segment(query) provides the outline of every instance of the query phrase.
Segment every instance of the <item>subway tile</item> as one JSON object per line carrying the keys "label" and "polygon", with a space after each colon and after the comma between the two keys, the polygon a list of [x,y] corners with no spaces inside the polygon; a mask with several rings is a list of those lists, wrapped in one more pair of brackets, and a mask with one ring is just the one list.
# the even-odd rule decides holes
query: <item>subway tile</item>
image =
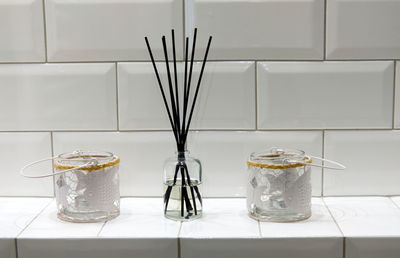
{"label": "subway tile", "polygon": [[[207,257],[211,258],[218,257],[243,257],[243,253],[252,257],[258,257],[260,245],[258,246],[260,237],[259,231],[258,222],[248,217],[246,207],[246,203],[245,199],[203,199],[204,205],[204,213],[202,218],[188,223],[182,223],[180,234],[180,238],[181,258]],[[258,247],[251,250],[254,245]]]}
{"label": "subway tile", "polygon": [[[18,242],[22,242],[26,239],[44,239],[81,238],[92,238],[97,236],[101,229],[104,223],[103,222],[89,223],[75,223],[63,221],[57,218],[57,209],[56,200],[53,200],[43,211],[18,237]],[[41,242],[45,244],[45,241]]]}
{"label": "subway tile", "polygon": [[[309,219],[292,223],[260,222],[261,235],[264,241],[272,245],[268,250],[272,257],[319,257],[342,258],[343,252],[343,238],[339,229],[336,225],[328,210],[325,206],[321,198],[312,198],[312,215]],[[279,240],[279,245],[275,245],[273,244]]]}
{"label": "subway tile", "polygon": [[396,128],[400,128],[400,62],[398,61],[396,62],[396,66],[395,91],[395,106],[394,115],[395,113],[394,120],[394,127]]}
{"label": "subway tile", "polygon": [[79,61],[130,60],[149,60],[149,56],[143,37],[148,36],[153,49],[153,53],[157,59],[163,59],[161,39],[161,35],[167,35],[167,40],[170,44],[171,29],[175,29],[177,56],[182,59],[183,20],[182,1],[178,0],[151,0],[147,1],[129,0],[84,0],[78,1],[56,0],[46,0],[47,42],[48,57],[50,61]]}
{"label": "subway tile", "polygon": [[[195,157],[201,160],[203,168],[203,188],[205,197],[245,197],[247,180],[246,167],[246,158],[252,152],[270,146],[279,146],[303,149],[310,155],[322,156],[322,137],[321,132],[235,132],[220,131],[222,132],[193,132],[189,134],[188,143],[188,148]],[[172,132],[112,132],[104,133],[98,132],[96,133],[53,133],[55,154],[72,151],[76,149],[105,150],[113,152],[121,157],[120,171],[121,187],[121,196],[162,196],[163,163],[167,158],[174,156],[175,146]],[[321,169],[313,168],[312,182],[314,195],[321,195]]]}
{"label": "subway tile", "polygon": [[400,211],[388,198],[380,197],[332,197],[328,198],[324,198],[327,205],[344,235],[345,239],[345,258],[373,258],[377,257],[388,258],[397,258],[400,251],[399,245],[400,227]]}
{"label": "subway tile", "polygon": [[[0,171],[1,180],[0,181],[0,196],[53,196],[53,189],[52,178],[44,178],[38,179],[24,178],[19,172],[22,167],[34,161],[45,158],[51,157],[51,148],[50,133],[0,133],[0,154],[2,158],[2,165]],[[46,163],[39,164],[27,170],[26,173],[32,175],[36,175],[42,173],[52,173],[51,161]]]}
{"label": "subway tile", "polygon": [[[57,257],[61,258],[74,257],[97,257],[93,255],[100,253],[96,248],[97,247],[103,245],[95,239],[100,231],[104,223],[73,223],[62,221],[57,218],[57,211],[56,202],[54,199],[33,222],[17,237],[18,258],[24,258],[47,257]],[[92,252],[90,256],[85,253],[92,248]]]}
{"label": "subway tile", "polygon": [[400,10],[400,0],[331,0],[327,2],[327,12],[326,53],[328,59],[395,59],[400,58],[400,18],[399,14]]}
{"label": "subway tile", "polygon": [[186,0],[186,30],[188,35],[193,35],[193,27],[198,27],[197,58],[203,58],[209,34],[214,36],[209,55],[211,59],[225,60],[276,59],[295,59],[322,59],[323,55],[324,21],[324,1],[318,0],[298,0],[279,1],[269,0],[251,1],[237,0],[233,1],[219,0]]}
{"label": "subway tile", "polygon": [[162,242],[164,240],[168,241],[175,238],[175,246],[174,251],[176,248],[176,240],[180,227],[180,222],[171,220],[165,218],[163,212],[163,200],[160,198],[121,198],[121,214],[115,219],[107,222],[101,231],[99,236],[103,238],[118,238],[151,239],[160,239],[159,246],[166,246]]}
{"label": "subway tile", "polygon": [[291,63],[275,62],[264,62],[258,63],[258,129],[336,129],[369,128],[392,128],[393,100],[393,62],[378,61],[376,62],[295,62]]}
{"label": "subway tile", "polygon": [[26,197],[22,198],[6,197],[0,197],[0,211],[1,209],[0,223],[1,227],[0,238],[13,238],[17,237],[52,200],[51,198],[36,198]]}
{"label": "subway tile", "polygon": [[324,170],[324,195],[393,195],[400,194],[400,189],[398,185],[400,178],[398,171],[398,163],[396,159],[400,152],[398,147],[400,143],[400,131],[325,131],[325,157],[343,163],[347,168],[343,171]]}
{"label": "subway tile", "polygon": [[0,209],[1,213],[0,220],[0,257],[5,258],[16,258],[16,252],[15,239],[19,233],[23,231],[23,230],[40,212],[43,209],[48,205],[51,199],[47,198],[12,198],[0,197]]}
{"label": "subway tile", "polygon": [[[121,215],[115,219],[107,222],[98,236],[108,242],[112,241],[121,245],[120,241],[122,241],[124,248],[117,248],[117,258],[121,257],[132,257],[132,253],[137,257],[143,257],[156,258],[161,257],[170,258],[174,258],[178,257],[178,243],[177,239],[180,226],[180,222],[165,219],[163,213],[163,202],[161,198],[121,198]],[[109,252],[111,253],[112,247]]]}
{"label": "subway tile", "polygon": [[[254,62],[208,62],[204,72],[191,126],[192,129],[255,129],[255,67]],[[151,63],[120,63],[118,67],[119,107],[119,121],[121,130],[167,129],[171,128],[153,68]],[[195,63],[193,67],[193,76],[191,82],[191,92],[195,92],[202,63]],[[168,100],[168,82],[164,63],[158,63],[158,68]],[[180,87],[180,97],[182,97],[183,88],[184,64],[179,62],[177,67]]]}
{"label": "subway tile", "polygon": [[116,109],[116,77],[114,64],[96,64],[8,64],[0,65],[0,109],[6,111],[0,114],[0,130],[109,130],[117,128]]}
{"label": "subway tile", "polygon": [[204,199],[204,217],[189,223],[183,223],[180,234],[181,258],[192,258],[205,257],[214,258],[228,257],[233,258],[246,257],[275,257],[279,258],[292,257],[306,258],[313,257],[341,258],[343,254],[343,240],[340,232],[320,199],[314,199],[314,216],[308,220],[296,223],[261,223],[261,237],[257,225],[257,221],[250,218],[247,214],[245,199]]}
{"label": "subway tile", "polygon": [[170,245],[161,245],[152,239],[114,239],[92,238],[78,238],[56,239],[52,239],[30,239],[18,240],[18,258],[38,258],[36,257],[50,258],[54,257],[61,258],[81,257],[90,258],[107,258],[111,257],[116,258],[130,258],[134,257],[153,258],[165,257],[166,258],[174,258],[178,257],[177,239],[170,239],[163,242]]}
{"label": "subway tile", "polygon": [[203,213],[202,218],[188,223],[183,223],[180,232],[179,236],[181,239],[181,245],[185,245],[186,238],[193,238],[197,240],[207,238],[221,239],[228,238],[259,238],[260,236],[258,222],[249,217],[246,207],[246,199],[240,198],[231,199],[227,198],[225,199],[203,199]]}
{"label": "subway tile", "polygon": [[17,1],[13,0],[2,0],[0,3],[0,62],[45,62],[45,43],[44,36],[43,13],[42,0],[21,0]]}

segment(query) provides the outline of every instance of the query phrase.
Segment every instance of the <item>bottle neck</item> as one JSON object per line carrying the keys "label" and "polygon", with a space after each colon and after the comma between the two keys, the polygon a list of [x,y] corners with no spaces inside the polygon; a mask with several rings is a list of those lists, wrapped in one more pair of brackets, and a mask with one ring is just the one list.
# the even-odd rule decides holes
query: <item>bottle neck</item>
{"label": "bottle neck", "polygon": [[188,158],[189,154],[189,151],[185,150],[186,151],[176,151],[175,153],[177,156],[178,160],[185,160],[187,156]]}

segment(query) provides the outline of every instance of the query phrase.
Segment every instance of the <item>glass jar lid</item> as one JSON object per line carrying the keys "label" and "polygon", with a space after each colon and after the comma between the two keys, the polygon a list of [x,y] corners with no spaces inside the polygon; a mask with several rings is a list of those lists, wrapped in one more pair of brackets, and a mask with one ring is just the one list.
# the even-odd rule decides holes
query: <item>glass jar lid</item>
{"label": "glass jar lid", "polygon": [[[54,161],[54,168],[60,170],[77,168],[80,167],[79,170],[85,170],[90,172],[91,171],[102,169],[106,167],[110,167],[119,164],[120,158],[112,153],[108,152],[94,151],[84,151],[79,150],[72,152],[68,153],[64,153],[57,156]],[[83,165],[88,164],[87,167]]]}
{"label": "glass jar lid", "polygon": [[312,159],[310,157],[306,156],[304,151],[300,150],[292,149],[286,149],[274,147],[265,151],[259,152],[255,152],[251,154],[247,161],[248,166],[253,166],[265,168],[277,169],[292,168],[302,166],[306,166],[307,163],[312,163]]}

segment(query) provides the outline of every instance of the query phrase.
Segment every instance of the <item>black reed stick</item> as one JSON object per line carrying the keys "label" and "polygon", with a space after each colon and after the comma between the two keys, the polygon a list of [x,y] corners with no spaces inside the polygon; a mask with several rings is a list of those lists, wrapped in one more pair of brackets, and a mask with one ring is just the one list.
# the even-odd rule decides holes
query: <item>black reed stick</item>
{"label": "black reed stick", "polygon": [[[189,105],[191,86],[197,34],[197,27],[194,31],[189,72],[188,71],[189,38],[186,38],[185,45],[185,64],[182,106],[180,106],[179,89],[177,76],[175,37],[174,30],[172,30],[173,66],[173,73],[174,84],[172,81],[171,71],[169,65],[168,53],[165,36],[161,37],[168,80],[169,104],[161,81],[147,37],[145,39],[147,47],[153,66],[157,79],[162,97],[175,138],[178,152],[178,161],[175,166],[175,172],[172,184],[168,186],[164,194],[165,212],[166,214],[173,187],[178,183],[178,174],[181,173],[181,204],[180,202],[181,209],[180,213],[181,217],[187,219],[194,214],[198,215],[198,208],[196,202],[196,196],[201,206],[202,202],[201,194],[195,182],[190,179],[190,173],[186,164],[185,153],[185,147],[190,126],[202,79],[203,74],[212,38],[211,35],[208,42],[199,77],[191,104]],[[192,203],[191,203],[189,195],[191,195]],[[187,212],[185,217],[185,207]],[[188,194],[188,187],[190,191]]]}

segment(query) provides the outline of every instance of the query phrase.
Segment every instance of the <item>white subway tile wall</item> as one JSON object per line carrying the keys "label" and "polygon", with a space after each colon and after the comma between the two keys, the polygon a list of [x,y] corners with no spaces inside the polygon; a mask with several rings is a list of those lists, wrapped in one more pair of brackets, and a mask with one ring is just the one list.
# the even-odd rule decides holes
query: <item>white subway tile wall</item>
{"label": "white subway tile wall", "polygon": [[[0,135],[0,155],[2,158],[0,169],[0,196],[53,196],[53,182],[52,178],[36,179],[30,179],[22,177],[19,172],[22,166],[42,158],[51,157],[51,142],[50,133],[44,132],[24,132],[8,133],[2,132]],[[40,173],[48,174],[51,173],[51,162],[47,162],[36,166],[32,169],[26,170],[26,173],[30,175],[37,175],[36,171],[40,171]]]}
{"label": "white subway tile wall", "polygon": [[[0,143],[3,160],[0,170],[0,196],[53,196],[53,179],[26,179],[19,175],[19,168],[34,160],[78,149],[107,150],[121,156],[121,195],[126,196],[162,196],[162,168],[164,160],[174,154],[174,141],[144,40],[145,35],[149,37],[163,82],[167,83],[160,36],[167,35],[167,42],[171,45],[170,29],[175,28],[179,75],[183,73],[183,43],[185,37],[192,37],[194,26],[199,28],[195,59],[202,60],[208,35],[213,35],[213,40],[192,125],[188,149],[202,161],[204,170],[204,195],[208,197],[244,197],[247,181],[245,159],[251,152],[275,146],[303,149],[309,154],[339,161],[348,166],[346,171],[334,171],[312,168],[313,195],[387,195],[400,194],[397,158],[400,136],[400,101],[400,0],[289,0],[285,1],[263,0],[80,0],[0,0]],[[51,172],[50,162],[28,171],[32,173]],[[192,85],[196,85],[201,63],[195,63]]]}
{"label": "white subway tile wall", "polygon": [[86,64],[12,64],[0,66],[0,109],[4,111],[0,115],[0,129],[5,130],[117,130],[116,103],[116,85],[115,64],[102,64],[98,63]]}
{"label": "white subway tile wall", "polygon": [[[255,62],[209,62],[206,68],[202,80],[203,85],[202,90],[199,94],[191,126],[192,129],[243,129],[254,130],[256,126],[255,115]],[[154,72],[152,63],[142,62],[144,63],[122,63],[118,65],[119,99],[119,116],[120,130],[151,130],[168,129],[170,125]],[[202,63],[196,63],[193,67],[192,87],[196,86]],[[165,68],[165,63],[158,63],[158,70],[162,71],[162,79],[167,84],[167,74]],[[184,79],[184,63],[179,63],[179,78]],[[183,79],[178,82],[181,87],[183,92]],[[224,100],[223,105],[220,101]]]}
{"label": "white subway tile wall", "polygon": [[[153,47],[154,53],[161,58],[162,48],[160,35],[167,32],[172,28],[175,28],[177,49],[182,49],[183,29],[183,0],[152,0],[148,1],[138,0],[82,0],[78,1],[58,0],[45,0],[46,8],[47,49],[49,61],[95,61],[148,60],[148,55],[143,36],[148,36],[154,43]],[[183,58],[183,50],[177,53],[179,58]]]}
{"label": "white subway tile wall", "polygon": [[301,128],[305,129],[366,128],[392,128],[393,96],[393,62],[377,62],[262,62],[258,63],[258,129],[296,129]]}
{"label": "white subway tile wall", "polygon": [[326,36],[326,51],[328,59],[400,59],[400,0],[327,0]]}
{"label": "white subway tile wall", "polygon": [[45,62],[45,39],[43,17],[43,11],[42,0],[0,0],[0,62]]}
{"label": "white subway tile wall", "polygon": [[187,0],[189,6],[186,15],[192,18],[186,24],[186,31],[191,32],[194,27],[207,32],[199,35],[199,49],[197,58],[202,58],[208,34],[214,35],[213,49],[210,53],[210,59],[237,60],[262,59],[296,59],[319,60],[323,58],[324,24],[324,0],[292,0],[282,1],[268,0],[254,1],[232,0]]}
{"label": "white subway tile wall", "polygon": [[347,171],[332,171],[326,170],[324,174],[324,194],[329,195],[400,195],[399,183],[400,179],[398,160],[400,153],[400,131],[392,131],[388,130],[380,131],[367,131],[329,131],[325,132],[325,156],[331,159],[342,161],[347,167]]}

